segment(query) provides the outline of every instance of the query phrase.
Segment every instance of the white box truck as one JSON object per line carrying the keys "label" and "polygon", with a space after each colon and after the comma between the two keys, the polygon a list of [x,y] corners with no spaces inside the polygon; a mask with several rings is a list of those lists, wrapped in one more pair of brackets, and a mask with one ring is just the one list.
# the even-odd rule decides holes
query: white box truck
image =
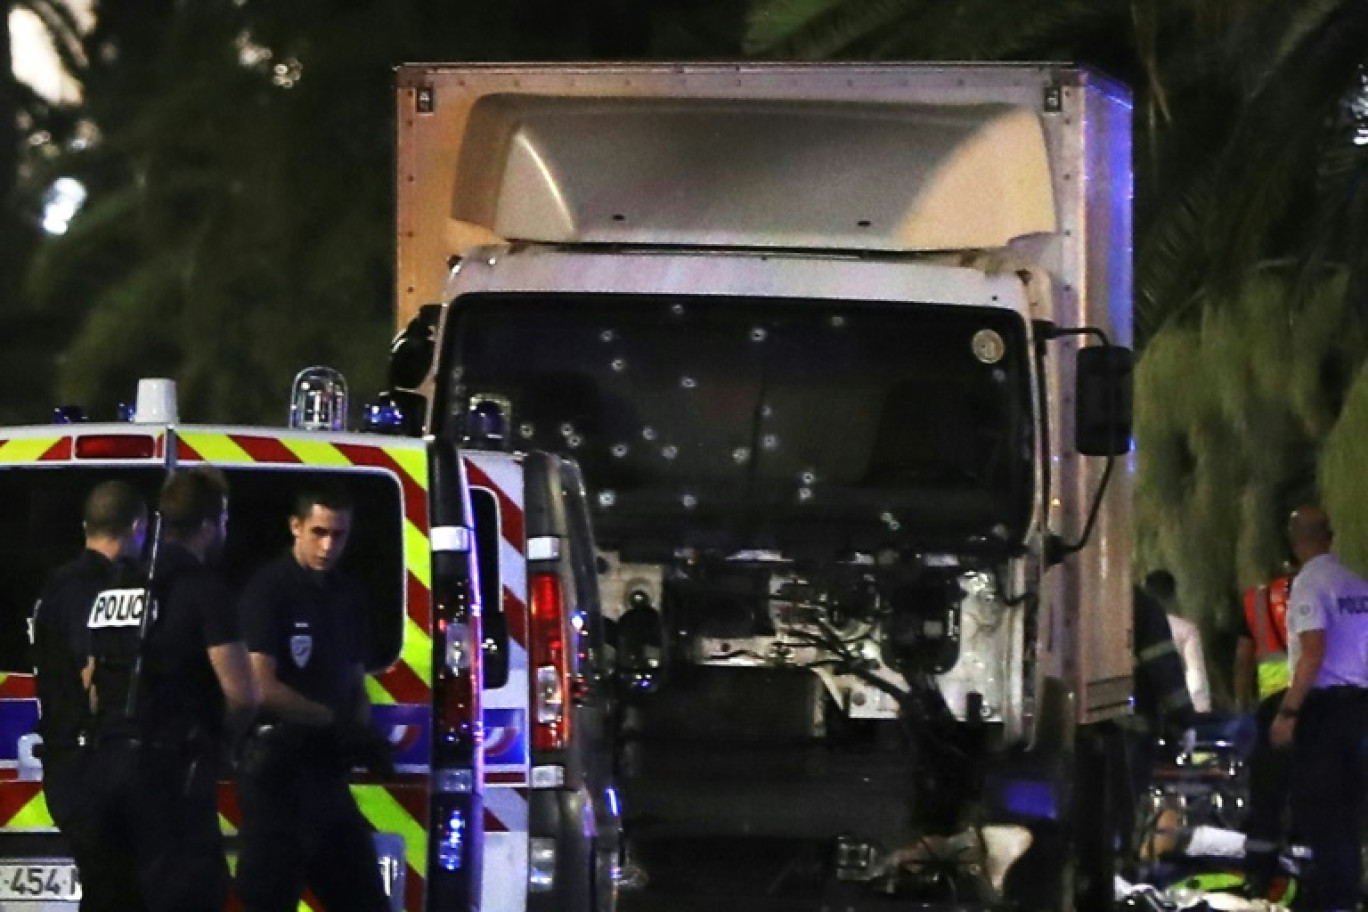
{"label": "white box truck", "polygon": [[[671,883],[687,880],[700,903],[748,896],[749,908],[854,908],[891,902],[1100,908],[1110,900],[1116,816],[1129,798],[1113,777],[1117,749],[1106,722],[1131,711],[1130,564],[1131,100],[1126,88],[1082,67],[1050,64],[703,64],[406,65],[397,72],[397,295],[401,333],[394,349],[394,398],[424,431],[459,436],[465,446],[564,453],[584,469],[618,684],[599,746],[613,744],[608,787],[590,760],[533,748],[530,768],[560,770],[532,781],[521,834],[541,855],[541,873],[485,870],[485,909],[611,907],[612,890],[559,890],[548,854],[591,832],[589,807],[620,795],[632,865],[651,885],[622,899],[665,910]],[[544,697],[581,702],[582,683],[530,668],[518,697],[535,717]]]}

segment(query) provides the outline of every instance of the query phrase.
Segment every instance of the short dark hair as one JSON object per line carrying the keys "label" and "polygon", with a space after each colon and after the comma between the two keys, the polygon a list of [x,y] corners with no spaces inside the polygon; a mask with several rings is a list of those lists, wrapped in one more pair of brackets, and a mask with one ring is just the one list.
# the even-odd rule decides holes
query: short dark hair
{"label": "short dark hair", "polygon": [[354,512],[354,500],[348,490],[339,484],[330,482],[321,482],[299,490],[295,496],[291,513],[292,518],[303,520],[307,518],[316,505],[337,512]]}
{"label": "short dark hair", "polygon": [[191,536],[206,522],[217,523],[223,515],[229,488],[226,478],[220,470],[213,466],[201,465],[190,469],[172,473],[162,487],[159,505],[162,521],[167,532],[172,538],[185,538]]}
{"label": "short dark hair", "polygon": [[86,535],[105,538],[119,538],[128,532],[137,521],[147,519],[147,506],[140,494],[129,483],[119,480],[109,480],[96,485],[88,494],[84,504],[83,521]]}
{"label": "short dark hair", "polygon": [[1149,593],[1164,603],[1169,603],[1176,599],[1176,579],[1168,570],[1158,569],[1148,574],[1144,579],[1143,588]]}

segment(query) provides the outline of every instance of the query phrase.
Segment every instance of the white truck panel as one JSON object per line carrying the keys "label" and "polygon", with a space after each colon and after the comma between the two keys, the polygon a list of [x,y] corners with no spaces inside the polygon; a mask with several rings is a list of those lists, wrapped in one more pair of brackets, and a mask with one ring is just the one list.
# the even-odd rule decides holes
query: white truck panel
{"label": "white truck panel", "polygon": [[[1126,89],[1087,69],[1064,65],[703,63],[411,65],[398,70],[398,316],[401,327],[423,303],[446,300],[457,290],[624,291],[624,284],[662,293],[784,294],[781,287],[799,287],[813,297],[927,300],[927,289],[968,282],[971,273],[1030,273],[1026,317],[1064,327],[1096,326],[1120,346],[1131,343],[1130,98]],[[1040,676],[1064,681],[1076,702],[1076,719],[1088,722],[1129,710],[1130,461],[1117,463],[1086,552],[1039,574],[1040,624],[1033,647]],[[1080,537],[1100,483],[1103,460],[1082,458],[1073,449],[1073,353],[1083,342],[1068,337],[1049,343],[1042,400],[1048,404],[1049,502],[1042,505],[1040,527],[1070,543]],[[943,269],[911,278],[855,262],[868,255],[918,257]],[[582,245],[577,258],[562,258],[540,244]],[[728,257],[731,250],[773,250],[773,259]],[[604,257],[584,254],[598,244],[615,245]]]}

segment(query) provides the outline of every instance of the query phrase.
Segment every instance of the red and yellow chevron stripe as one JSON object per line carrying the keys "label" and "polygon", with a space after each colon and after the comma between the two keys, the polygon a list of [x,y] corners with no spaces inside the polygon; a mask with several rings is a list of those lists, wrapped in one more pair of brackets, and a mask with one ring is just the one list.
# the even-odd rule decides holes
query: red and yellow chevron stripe
{"label": "red and yellow chevron stripe", "polygon": [[[243,433],[217,433],[185,428],[177,438],[179,462],[205,462],[220,466],[249,464],[304,465],[339,468],[360,467],[389,471],[401,484],[404,504],[404,561],[407,572],[406,619],[400,659],[391,669],[366,681],[370,698],[374,704],[431,704],[431,554],[429,537],[427,451],[422,441],[388,440],[383,444],[339,442],[313,437]],[[353,785],[353,790],[362,811],[377,830],[403,836],[406,858],[405,909],[421,909],[426,870],[427,838],[426,826],[427,776],[407,776],[395,783]]]}
{"label": "red and yellow chevron stripe", "polygon": [[67,434],[39,432],[31,436],[18,436],[6,439],[0,438],[0,465],[11,465],[71,459],[73,447],[73,438]]}
{"label": "red and yellow chevron stripe", "polygon": [[[278,435],[185,427],[177,433],[175,459],[182,463],[204,462],[224,466],[261,464],[378,469],[392,474],[402,487],[404,510],[404,563],[407,570],[405,629],[400,659],[390,670],[366,680],[369,696],[376,705],[410,704],[431,705],[431,556],[429,540],[427,451],[422,441],[387,438],[371,443],[355,438],[345,441],[288,431]],[[401,835],[405,848],[404,909],[421,910],[426,873],[428,777],[415,772],[388,783],[359,782],[352,787],[363,813],[379,831]],[[14,770],[0,770],[0,827],[11,830],[45,830],[53,828],[40,781],[18,780]],[[0,439],[0,466],[73,460],[75,434],[39,428]],[[0,699],[34,699],[34,684],[30,675],[0,675]],[[221,787],[220,818],[226,834],[236,833],[239,814],[233,788],[226,783]],[[164,435],[158,432],[157,457],[164,457]],[[316,908],[310,900],[300,910]]]}

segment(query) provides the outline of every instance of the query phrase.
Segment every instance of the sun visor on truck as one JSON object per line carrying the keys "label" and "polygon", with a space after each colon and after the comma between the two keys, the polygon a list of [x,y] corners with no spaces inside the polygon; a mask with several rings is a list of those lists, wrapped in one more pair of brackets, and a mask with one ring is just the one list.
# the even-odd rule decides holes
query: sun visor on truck
{"label": "sun visor on truck", "polygon": [[510,240],[873,250],[935,250],[1002,247],[1015,237],[1056,230],[1056,210],[1044,132],[1035,111],[1008,105],[928,105],[722,99],[606,98],[495,94],[477,100],[467,121],[455,177],[452,217]]}

